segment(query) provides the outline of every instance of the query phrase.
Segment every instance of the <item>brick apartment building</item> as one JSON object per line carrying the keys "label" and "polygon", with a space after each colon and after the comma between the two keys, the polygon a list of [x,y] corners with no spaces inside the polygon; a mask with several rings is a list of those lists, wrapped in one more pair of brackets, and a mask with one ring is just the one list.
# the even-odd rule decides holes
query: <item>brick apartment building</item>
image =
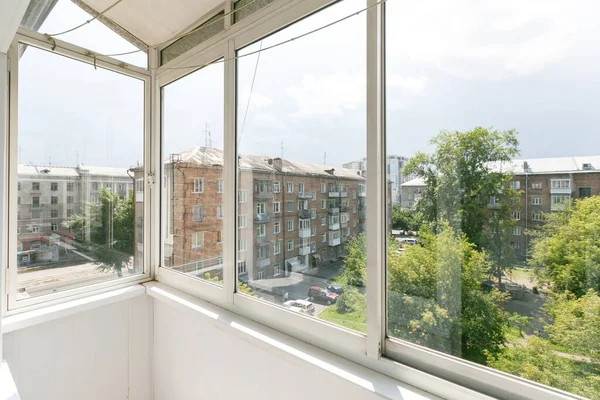
{"label": "brick apartment building", "polygon": [[[527,232],[540,228],[543,223],[544,215],[562,209],[563,203],[600,194],[600,156],[574,157],[546,158],[522,160],[514,160],[508,168],[513,171],[514,177],[510,184],[512,188],[519,191],[520,195],[519,207],[513,210],[511,214],[516,223],[512,231],[511,244],[518,258],[523,259],[527,257],[530,238]],[[402,185],[403,209],[414,209],[416,204],[424,189],[425,185],[419,178]],[[493,208],[496,200],[492,197],[489,208]]]}
{"label": "brick apartment building", "polygon": [[[238,271],[241,280],[254,281],[287,276],[343,255],[344,243],[365,230],[366,206],[365,178],[356,170],[296,162],[284,159],[249,155],[239,156],[237,217]],[[223,155],[222,150],[200,147],[170,157],[165,167],[166,208],[165,266],[203,277],[206,272],[218,277],[222,267],[222,201],[223,184],[222,177]]]}
{"label": "brick apartment building", "polygon": [[561,209],[565,202],[584,198],[600,194],[600,156],[591,156],[589,157],[568,157],[533,159],[514,161],[514,178],[510,185],[515,189],[519,190],[521,195],[519,208],[513,211],[512,216],[516,221],[511,242],[517,256],[523,258],[528,257],[528,247],[531,238],[525,233],[529,230],[539,229],[543,221],[543,215]]}
{"label": "brick apartment building", "polygon": [[33,253],[38,261],[59,261],[58,246],[72,238],[77,236],[77,232],[70,232],[62,224],[75,214],[81,214],[86,203],[98,203],[97,191],[102,188],[118,193],[121,198],[127,198],[135,185],[126,168],[116,168],[78,165],[74,167],[62,167],[47,165],[36,165],[26,164],[18,166],[17,230],[18,240],[18,264],[28,264]]}

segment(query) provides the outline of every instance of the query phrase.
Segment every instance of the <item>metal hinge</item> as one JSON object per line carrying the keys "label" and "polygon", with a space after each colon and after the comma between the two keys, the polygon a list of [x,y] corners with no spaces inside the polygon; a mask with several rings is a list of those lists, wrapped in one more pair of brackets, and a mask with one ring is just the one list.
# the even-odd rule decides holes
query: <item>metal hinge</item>
{"label": "metal hinge", "polygon": [[154,173],[148,173],[147,182],[147,184],[149,188],[153,188],[155,184],[155,177]]}

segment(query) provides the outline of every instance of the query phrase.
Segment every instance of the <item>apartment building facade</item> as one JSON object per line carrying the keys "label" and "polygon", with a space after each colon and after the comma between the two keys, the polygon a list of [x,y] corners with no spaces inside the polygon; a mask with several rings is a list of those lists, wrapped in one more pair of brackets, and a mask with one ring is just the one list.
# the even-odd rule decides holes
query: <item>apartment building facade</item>
{"label": "apartment building facade", "polygon": [[[365,179],[358,171],[253,155],[239,156],[237,214],[238,274],[243,281],[257,281],[285,276],[314,267],[343,255],[345,243],[365,230],[366,208],[366,192]],[[204,277],[206,273],[219,277],[222,270],[222,181],[222,150],[201,147],[173,156],[165,166],[165,186],[167,194],[164,199],[166,211],[165,265],[179,271]]]}
{"label": "apartment building facade", "polygon": [[600,155],[590,157],[571,157],[532,159],[513,162],[514,167],[514,177],[510,184],[512,188],[520,192],[519,207],[512,212],[512,217],[515,221],[515,226],[512,231],[511,242],[516,255],[522,259],[528,257],[528,249],[531,238],[526,232],[540,229],[546,214],[561,210],[566,202],[570,202],[600,194]]}
{"label": "apartment building facade", "polygon": [[401,191],[401,208],[408,210],[415,210],[418,201],[424,192],[426,184],[421,178],[416,178],[405,182],[400,185]]}
{"label": "apartment building facade", "polygon": [[74,167],[62,167],[47,165],[24,164],[18,166],[17,199],[17,213],[18,261],[21,266],[31,263],[33,252],[38,261],[58,262],[59,258],[58,245],[77,239],[83,233],[70,231],[62,225],[73,216],[83,213],[85,205],[99,202],[97,193],[102,188],[118,194],[122,198],[127,198],[134,186],[133,180],[125,168],[116,168],[78,165]]}

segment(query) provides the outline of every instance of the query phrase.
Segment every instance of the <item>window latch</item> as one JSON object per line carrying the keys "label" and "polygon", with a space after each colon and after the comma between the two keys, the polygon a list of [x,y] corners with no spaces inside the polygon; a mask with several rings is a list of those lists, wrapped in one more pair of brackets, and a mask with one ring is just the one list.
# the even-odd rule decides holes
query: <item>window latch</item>
{"label": "window latch", "polygon": [[153,188],[155,184],[155,177],[154,173],[148,173],[147,182],[147,184],[149,188]]}

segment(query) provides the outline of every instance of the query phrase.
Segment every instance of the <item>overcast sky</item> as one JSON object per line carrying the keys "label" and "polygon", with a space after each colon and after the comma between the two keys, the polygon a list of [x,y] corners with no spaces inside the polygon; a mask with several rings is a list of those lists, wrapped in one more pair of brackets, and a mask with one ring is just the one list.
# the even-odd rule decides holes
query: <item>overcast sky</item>
{"label": "overcast sky", "polygon": [[[409,156],[418,151],[431,151],[427,141],[442,129],[465,130],[479,125],[518,130],[522,158],[600,154],[599,112],[600,74],[600,25],[595,22],[600,6],[599,2],[579,0],[567,4],[560,0],[483,2],[477,1],[408,1],[388,0],[387,69],[388,153]],[[252,95],[248,101],[258,55],[241,58],[238,65],[238,133],[241,152],[283,157],[299,161],[321,163],[339,165],[366,155],[365,119],[365,18],[364,13],[335,26],[261,54]],[[77,160],[89,164],[127,167],[141,161],[143,116],[142,82],[29,48],[21,60],[19,161],[73,166]],[[164,89],[165,154],[183,151],[206,143],[205,127],[208,123],[213,148],[223,147],[223,64],[215,64],[172,83]],[[262,40],[263,47],[286,40],[365,7],[364,0],[346,0]],[[102,53],[132,50],[133,47],[97,21],[61,38]],[[70,27],[90,18],[68,0],[61,0],[40,31],[52,33]],[[123,58],[139,65],[146,63],[143,54]],[[259,42],[241,50],[241,55],[259,49]]]}

